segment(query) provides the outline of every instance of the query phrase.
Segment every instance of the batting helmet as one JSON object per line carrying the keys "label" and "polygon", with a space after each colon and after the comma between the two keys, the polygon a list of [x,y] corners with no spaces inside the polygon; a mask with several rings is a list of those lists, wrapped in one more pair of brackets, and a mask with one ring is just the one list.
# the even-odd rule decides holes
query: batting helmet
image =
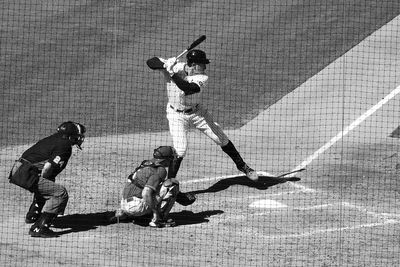
{"label": "batting helmet", "polygon": [[155,159],[168,160],[172,160],[176,156],[176,152],[174,148],[170,146],[161,146],[155,149],[154,148],[153,156]]}
{"label": "batting helmet", "polygon": [[86,127],[82,124],[70,121],[66,121],[68,122],[63,122],[57,129],[58,133],[62,134],[63,138],[65,138],[71,140],[73,144],[78,146],[80,149],[85,137],[84,135],[86,131]]}
{"label": "batting helmet", "polygon": [[201,50],[196,50],[196,49],[188,52],[186,56],[187,58],[187,63],[189,66],[193,64],[194,63],[205,64],[209,64],[210,62],[207,58],[205,52]]}

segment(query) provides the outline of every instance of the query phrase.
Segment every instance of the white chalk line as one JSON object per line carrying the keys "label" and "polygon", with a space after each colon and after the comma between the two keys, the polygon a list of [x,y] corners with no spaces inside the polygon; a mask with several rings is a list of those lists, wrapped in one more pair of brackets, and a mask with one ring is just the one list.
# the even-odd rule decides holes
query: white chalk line
{"label": "white chalk line", "polygon": [[[341,206],[350,208],[355,209],[361,212],[374,217],[383,218],[400,218],[400,214],[394,213],[382,213],[370,211],[366,208],[361,206],[355,205],[348,202],[343,201],[341,202],[330,203],[317,205],[304,207],[293,207],[288,206],[281,208],[286,210],[288,209],[298,211],[303,211],[321,209],[325,209],[330,207]],[[269,214],[267,213],[256,213],[252,215],[261,216],[263,216]]]}
{"label": "white chalk line", "polygon": [[[385,104],[390,100],[400,93],[400,84],[391,92],[385,97],[359,117],[335,136],[328,142],[316,151],[300,164],[295,168],[293,170],[304,168],[308,165],[314,160],[321,154],[323,153],[338,141],[348,134],[351,131],[359,125],[370,116],[378,110]],[[294,174],[286,176],[289,177],[295,175]]]}
{"label": "white chalk line", "polygon": [[358,210],[359,211],[364,213],[375,217],[386,218],[400,218],[400,214],[392,213],[382,213],[370,211],[366,208],[356,205],[346,202],[342,202],[342,204],[343,206],[353,208]]}
{"label": "white chalk line", "polygon": [[[206,182],[215,181],[226,179],[234,178],[239,176],[243,176],[242,172],[237,174],[230,175],[211,177],[207,177],[196,179],[184,181],[179,182],[182,184],[187,184],[202,183]],[[315,190],[289,181],[285,183],[287,183],[291,185],[293,187],[298,189],[303,192],[315,192]],[[262,176],[277,176],[268,172],[259,171],[258,174]]]}
{"label": "white chalk line", "polygon": [[[276,197],[286,195],[296,194],[303,193],[313,193],[316,191],[307,189],[305,190],[299,190],[285,191],[277,193],[264,194],[252,195],[248,197],[251,199],[260,199],[261,196],[263,198],[268,197]],[[243,199],[243,198],[244,197],[240,198]]]}
{"label": "white chalk line", "polygon": [[299,238],[312,236],[314,235],[327,233],[336,232],[355,230],[366,228],[370,228],[388,225],[393,224],[399,224],[400,222],[400,221],[390,219],[383,222],[371,223],[345,227],[340,227],[325,229],[321,229],[302,233],[296,234],[273,235],[266,236],[264,235],[265,238],[277,239],[290,238]]}
{"label": "white chalk line", "polygon": [[[400,93],[400,84],[392,91],[386,96],[368,110],[349,125],[341,131],[328,142],[316,151],[305,160],[297,166],[291,171],[293,171],[305,168],[314,160],[327,150],[337,142],[358,126],[366,119],[373,114],[389,101],[393,98]],[[192,180],[186,181],[182,181],[181,184],[204,183],[202,182],[217,181],[223,179],[227,179],[237,177],[238,173],[233,175],[229,175],[216,177],[203,178]],[[306,192],[316,192],[316,190],[297,183],[292,182],[288,181],[287,184],[299,190],[294,191],[295,193]],[[260,175],[268,175],[271,173],[263,172],[259,172]],[[292,177],[296,175],[295,173],[284,176],[287,177]],[[280,195],[289,194],[287,192],[283,192],[274,195]],[[293,191],[289,192],[289,193],[293,193]]]}
{"label": "white chalk line", "polygon": [[179,183],[184,184],[202,183],[204,182],[215,181],[226,179],[233,178],[239,176],[244,174],[237,174],[235,175],[218,176],[216,177],[208,177],[196,179],[186,181],[182,181]]}
{"label": "white chalk line", "polygon": [[[377,218],[383,219],[383,222],[360,224],[352,226],[342,227],[338,227],[326,229],[318,229],[302,233],[292,234],[270,235],[262,235],[266,238],[276,239],[287,238],[293,238],[308,237],[314,235],[333,232],[346,231],[355,230],[365,228],[370,228],[388,225],[391,224],[399,224],[400,214],[384,213],[373,212],[363,207],[346,202],[338,202],[334,203],[324,204],[312,206],[302,208],[302,207],[291,208],[288,206],[280,208],[282,210],[292,210],[303,211],[320,209],[324,209],[335,206],[342,206],[359,210],[359,211]],[[271,214],[267,213],[254,213],[253,216],[263,216]],[[280,210],[278,208],[273,210]]]}

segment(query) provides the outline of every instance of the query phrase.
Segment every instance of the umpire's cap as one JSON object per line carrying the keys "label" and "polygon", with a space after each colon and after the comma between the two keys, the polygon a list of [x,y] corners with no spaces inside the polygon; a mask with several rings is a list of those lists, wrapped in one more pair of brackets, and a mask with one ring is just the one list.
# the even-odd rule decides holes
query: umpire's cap
{"label": "umpire's cap", "polygon": [[174,148],[170,146],[161,146],[155,149],[154,148],[153,156],[155,159],[166,160],[172,160],[176,156],[176,152]]}

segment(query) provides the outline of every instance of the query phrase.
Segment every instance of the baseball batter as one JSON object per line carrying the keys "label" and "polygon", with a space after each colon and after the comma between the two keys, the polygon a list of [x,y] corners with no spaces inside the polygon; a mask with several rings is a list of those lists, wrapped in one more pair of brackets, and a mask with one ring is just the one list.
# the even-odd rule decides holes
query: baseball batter
{"label": "baseball batter", "polygon": [[164,75],[167,87],[168,102],[166,110],[170,133],[178,156],[172,163],[168,174],[169,178],[175,178],[177,174],[182,161],[186,154],[188,145],[187,134],[190,127],[195,127],[215,142],[233,161],[236,165],[237,169],[246,174],[248,178],[254,181],[258,181],[258,176],[257,172],[246,164],[233,144],[218,124],[215,123],[210,113],[200,102],[202,93],[206,88],[208,81],[208,75],[205,73],[206,65],[210,63],[206,56],[205,52],[201,50],[191,50],[186,54],[187,62],[177,62],[176,58],[165,59],[161,58],[158,59],[165,64],[161,70]]}

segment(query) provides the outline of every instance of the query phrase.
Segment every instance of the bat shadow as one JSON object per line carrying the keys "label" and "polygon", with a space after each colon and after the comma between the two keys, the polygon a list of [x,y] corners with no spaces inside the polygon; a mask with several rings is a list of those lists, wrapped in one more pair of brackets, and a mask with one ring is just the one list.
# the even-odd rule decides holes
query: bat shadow
{"label": "bat shadow", "polygon": [[206,189],[191,191],[190,193],[196,194],[211,193],[219,192],[227,189],[231,186],[236,185],[241,185],[261,190],[265,190],[272,186],[290,181],[294,182],[295,181],[300,181],[301,179],[297,177],[279,177],[263,176],[259,176],[259,181],[255,182],[249,179],[244,175],[237,175],[239,176],[224,179],[220,180],[208,188]]}

